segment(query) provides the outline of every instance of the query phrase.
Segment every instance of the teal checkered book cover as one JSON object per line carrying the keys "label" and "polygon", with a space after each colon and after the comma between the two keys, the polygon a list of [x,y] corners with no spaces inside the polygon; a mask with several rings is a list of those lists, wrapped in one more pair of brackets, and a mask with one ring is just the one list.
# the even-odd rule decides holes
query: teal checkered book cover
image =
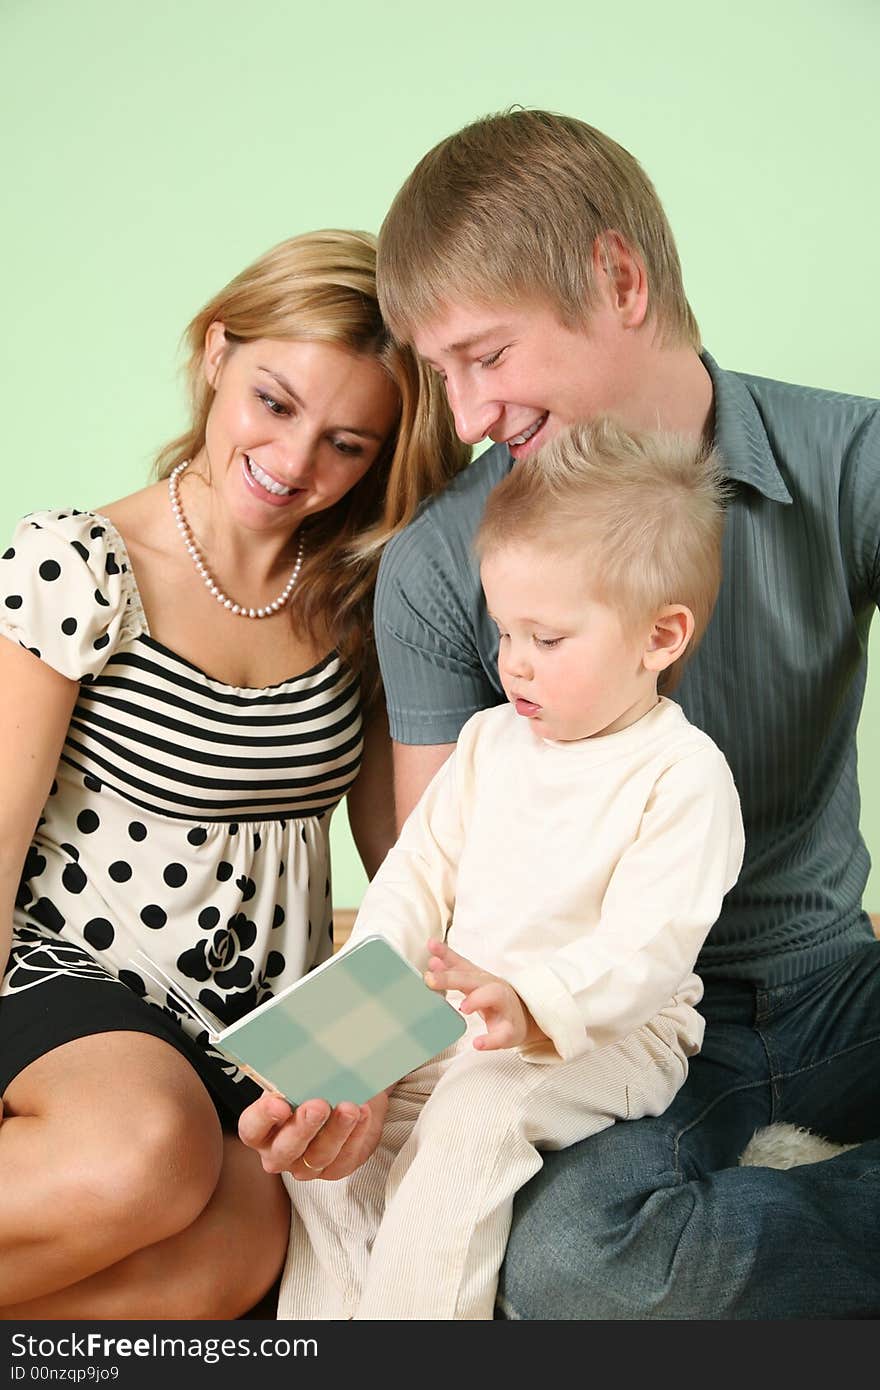
{"label": "teal checkered book cover", "polygon": [[342,951],[228,1028],[218,1028],[218,1023],[161,971],[164,987],[208,1028],[213,1043],[267,1088],[276,1090],[293,1104],[319,1097],[334,1105],[346,1101],[362,1104],[462,1037],[467,1025],[461,1014],[425,984],[419,972],[385,938],[373,935]]}

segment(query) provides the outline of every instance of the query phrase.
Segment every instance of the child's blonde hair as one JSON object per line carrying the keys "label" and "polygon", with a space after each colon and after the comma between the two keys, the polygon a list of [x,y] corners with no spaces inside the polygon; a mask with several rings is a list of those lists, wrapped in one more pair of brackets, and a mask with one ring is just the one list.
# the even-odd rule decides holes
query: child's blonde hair
{"label": "child's blonde hair", "polygon": [[[696,625],[686,656],[692,653],[708,625],[720,586],[725,494],[717,453],[681,436],[650,431],[628,432],[607,418],[562,432],[532,457],[520,461],[490,494],[475,542],[478,556],[524,544],[545,553],[581,547],[592,592],[629,623],[644,623],[668,604],[682,604],[691,610]],[[663,673],[663,690],[675,687],[685,656]]]}
{"label": "child's blonde hair", "polygon": [[577,119],[542,110],[515,109],[479,119],[438,144],[424,156],[398,192],[384,220],[378,240],[377,280],[383,316],[399,341],[411,341],[414,329],[435,317],[449,301],[518,303],[525,297],[547,301],[569,327],[587,322],[597,296],[592,250],[598,241],[606,267],[614,263],[616,237],[646,265],[649,290],[648,313],[663,340],[700,349],[699,329],[684,292],[680,262],[671,229],[655,189],[636,159],[607,135]]}

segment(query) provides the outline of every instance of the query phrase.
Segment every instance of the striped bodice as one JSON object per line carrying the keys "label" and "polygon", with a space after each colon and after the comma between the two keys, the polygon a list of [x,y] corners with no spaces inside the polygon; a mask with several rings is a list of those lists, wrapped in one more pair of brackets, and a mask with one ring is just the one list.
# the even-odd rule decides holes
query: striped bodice
{"label": "striped bodice", "polygon": [[362,748],[359,684],[334,652],[306,672],[279,685],[260,690],[236,689],[213,679],[143,633],[111,657],[93,681],[83,680],[61,760],[116,792],[134,805],[161,815],[207,822],[232,820],[251,821],[319,815],[331,809],[348,790],[357,772]]}

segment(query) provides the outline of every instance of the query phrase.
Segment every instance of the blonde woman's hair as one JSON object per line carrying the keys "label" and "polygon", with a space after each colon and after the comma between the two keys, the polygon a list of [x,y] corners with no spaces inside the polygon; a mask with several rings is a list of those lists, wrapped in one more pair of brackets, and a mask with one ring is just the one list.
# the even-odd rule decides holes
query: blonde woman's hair
{"label": "blonde woman's hair", "polygon": [[213,321],[223,323],[230,347],[259,339],[320,341],[375,358],[393,380],[400,398],[400,417],[384,449],[362,479],[334,506],[308,520],[305,557],[289,612],[296,630],[321,641],[327,639],[356,670],[372,650],[372,596],[380,553],[386,541],[411,519],[421,501],[441,489],[467,462],[471,451],[457,440],[442,385],[422,367],[408,347],[395,343],[383,321],[377,299],[375,277],[375,238],[366,232],[329,229],[296,236],[277,245],[244,270],[202,308],[185,331],[192,424],[161,450],[154,464],[157,477],[165,479],[180,461],[194,458],[204,445],[207,421],[214,393],[203,372],[206,333]]}
{"label": "blonde woman's hair", "polygon": [[410,341],[416,325],[430,321],[447,302],[515,303],[525,298],[547,301],[569,327],[586,323],[597,296],[592,248],[598,242],[606,267],[616,262],[613,234],[644,261],[648,280],[648,312],[663,341],[700,347],[699,329],[684,292],[680,263],[672,233],[654,187],[634,157],[605,134],[577,119],[540,110],[515,109],[481,118],[439,143],[421,160],[397,194],[379,232],[378,279],[383,317],[400,341]]}
{"label": "blonde woman's hair", "polygon": [[663,673],[659,684],[664,691],[673,689],[709,622],[721,583],[725,488],[717,453],[683,437],[659,432],[627,432],[609,419],[563,431],[534,455],[518,463],[490,495],[475,542],[478,556],[523,545],[550,555],[582,552],[590,590],[629,624],[647,623],[668,604],[683,604],[692,611],[696,627],[685,655]]}

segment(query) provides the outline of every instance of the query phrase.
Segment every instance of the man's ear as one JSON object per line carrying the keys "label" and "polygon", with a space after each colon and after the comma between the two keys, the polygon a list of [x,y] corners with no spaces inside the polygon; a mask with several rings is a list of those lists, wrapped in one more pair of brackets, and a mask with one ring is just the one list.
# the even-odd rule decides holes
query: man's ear
{"label": "man's ear", "polygon": [[645,321],[648,305],[648,285],[647,272],[643,261],[618,232],[609,230],[596,237],[593,246],[593,266],[597,284],[605,286],[612,306],[620,316],[624,327],[637,328]]}
{"label": "man's ear", "polygon": [[656,614],[642,659],[645,669],[658,673],[662,672],[682,657],[692,638],[695,624],[693,613],[685,605],[667,605]]}
{"label": "man's ear", "polygon": [[209,326],[206,333],[203,360],[203,370],[208,384],[215,389],[218,384],[219,374],[229,346],[225,331],[225,325],[219,321],[213,321]]}

